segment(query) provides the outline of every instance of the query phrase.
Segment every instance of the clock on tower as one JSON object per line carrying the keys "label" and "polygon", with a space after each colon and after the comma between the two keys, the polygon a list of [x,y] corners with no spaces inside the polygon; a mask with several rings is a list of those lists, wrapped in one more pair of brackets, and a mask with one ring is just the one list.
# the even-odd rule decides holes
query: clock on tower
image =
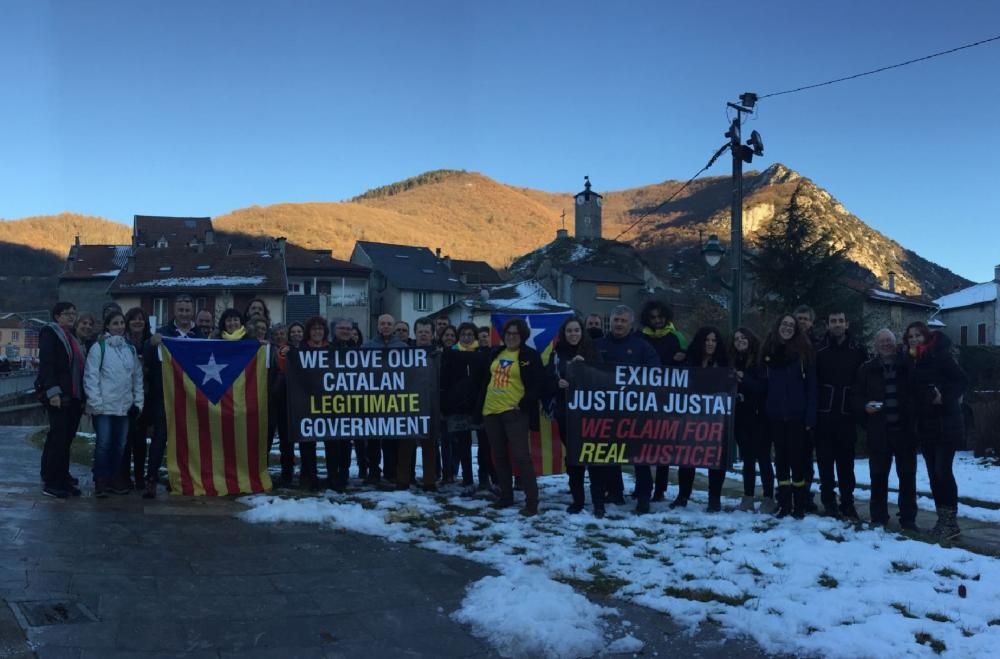
{"label": "clock on tower", "polygon": [[602,230],[601,223],[601,214],[603,199],[601,195],[592,191],[589,176],[585,176],[585,183],[583,191],[575,195],[575,235],[576,239],[589,238],[600,238]]}

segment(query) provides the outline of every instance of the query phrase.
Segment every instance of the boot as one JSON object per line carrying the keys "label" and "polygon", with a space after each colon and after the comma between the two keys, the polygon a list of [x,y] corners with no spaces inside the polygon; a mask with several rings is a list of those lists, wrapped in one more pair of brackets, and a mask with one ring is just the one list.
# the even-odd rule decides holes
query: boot
{"label": "boot", "polygon": [[793,507],[792,516],[796,519],[803,519],[807,513],[809,493],[805,486],[793,486]]}
{"label": "boot", "polygon": [[938,518],[936,525],[929,533],[941,541],[946,541],[955,539],[962,533],[957,523],[957,509],[952,507],[946,507],[942,506],[937,508]]}
{"label": "boot", "polygon": [[605,507],[603,503],[595,503],[593,506],[593,513],[595,517],[600,519],[605,517],[606,513]]}
{"label": "boot", "polygon": [[535,517],[538,513],[538,502],[526,502],[523,508],[519,512],[520,515],[524,517]]}
{"label": "boot", "polygon": [[764,497],[761,503],[759,511],[762,514],[774,514],[778,509],[777,503],[773,497]]}
{"label": "boot", "polygon": [[669,505],[669,509],[681,508],[686,507],[688,502],[688,498],[681,496],[683,495],[678,495]]}
{"label": "boot", "polygon": [[750,512],[754,512],[754,497],[751,495],[744,495],[741,499],[738,509],[739,511]]}
{"label": "boot", "polygon": [[779,485],[776,498],[778,507],[776,515],[779,518],[783,518],[792,514],[792,494],[790,485]]}
{"label": "boot", "polygon": [[711,513],[716,513],[722,511],[721,500],[719,497],[710,497],[707,505],[706,512]]}

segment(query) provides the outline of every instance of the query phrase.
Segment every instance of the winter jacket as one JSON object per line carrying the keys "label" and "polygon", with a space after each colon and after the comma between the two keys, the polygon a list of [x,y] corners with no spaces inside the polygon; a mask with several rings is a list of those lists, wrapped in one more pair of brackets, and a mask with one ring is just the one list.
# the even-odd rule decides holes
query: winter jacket
{"label": "winter jacket", "polygon": [[381,336],[377,335],[363,342],[361,349],[375,349],[398,348],[407,348],[409,345],[394,335],[391,336],[387,342]]}
{"label": "winter jacket", "polygon": [[[545,394],[544,404],[550,415],[557,420],[561,428],[567,428],[567,411],[566,390],[558,387],[558,380],[563,379],[568,379],[568,373],[569,365],[578,354],[578,347],[570,346],[564,343],[558,343],[551,353],[546,368],[546,381],[549,389]],[[587,361],[591,363],[600,363],[601,357],[597,355]]]}
{"label": "winter jacket", "polygon": [[[147,340],[143,348],[142,361],[147,376],[148,392],[148,404],[163,407],[163,393],[161,367],[159,356],[159,346],[152,344],[151,340]],[[160,327],[157,333],[162,337],[200,339],[202,338],[194,324],[189,332],[185,332],[176,326],[175,322],[171,322],[166,325]]]}
{"label": "winter jacket", "polygon": [[762,390],[753,388],[754,377],[758,370],[756,364],[748,368],[749,355],[737,353],[734,357],[733,369],[744,372],[744,380],[738,384],[736,403],[734,413],[734,425],[737,436],[742,437],[748,434],[756,432],[761,425],[761,419],[763,400]]}
{"label": "winter jacket", "polygon": [[127,416],[133,406],[141,410],[144,402],[142,366],[133,346],[122,336],[107,336],[95,342],[88,354],[84,377],[84,386],[87,397],[87,410],[91,415]]}
{"label": "winter jacket", "polygon": [[440,404],[442,413],[446,415],[474,415],[478,396],[479,379],[484,369],[488,369],[489,352],[449,350],[441,350],[441,369],[440,373],[441,393]]}
{"label": "winter jacket", "polygon": [[[851,405],[856,418],[865,425],[867,446],[884,450],[888,445],[889,428],[884,408],[873,414],[866,413],[865,408],[870,401],[885,401],[885,385],[883,360],[878,356],[860,366],[851,390]],[[911,367],[908,359],[899,354],[892,359],[896,370],[896,397],[898,404],[897,411],[900,417],[897,425],[898,439],[907,442],[913,442],[913,401],[911,387]]]}
{"label": "winter jacket", "polygon": [[675,355],[679,352],[684,352],[687,347],[685,337],[670,324],[665,331],[657,332],[651,328],[643,328],[638,334],[652,346],[656,352],[660,360],[660,365],[672,365],[675,361]]}
{"label": "winter jacket", "polygon": [[620,338],[610,334],[597,341],[597,348],[603,362],[607,363],[652,366],[660,366],[662,363],[657,352],[650,343],[639,334],[633,332]]}
{"label": "winter jacket", "polygon": [[85,359],[86,355],[83,347],[71,332],[65,331],[56,323],[51,322],[42,327],[39,333],[39,369],[34,388],[45,401],[54,396],[70,397],[75,388],[78,393],[77,397],[82,399],[84,395],[83,384],[83,366],[78,362],[74,363],[74,344],[78,353]]}
{"label": "winter jacket", "polygon": [[[529,416],[529,430],[539,431],[540,427],[539,399],[549,387],[547,379],[547,375],[539,354],[536,350],[522,344],[519,349],[519,355],[518,359],[521,378],[525,393],[519,404],[519,409]],[[499,346],[492,349],[483,363],[478,378],[478,393],[476,405],[474,411],[474,419],[479,423],[482,419],[482,412],[490,382],[492,365],[500,353],[505,350],[505,346]]]}
{"label": "winter jacket", "polygon": [[[918,441],[922,443],[945,443],[958,447],[964,443],[964,421],[961,406],[962,397],[968,384],[967,376],[951,354],[952,343],[944,333],[935,330],[930,341],[920,347],[911,375],[911,384]],[[941,393],[942,403],[938,405],[933,404],[934,388]]]}
{"label": "winter jacket", "polygon": [[797,353],[787,353],[782,346],[772,354],[765,356],[759,370],[758,375],[763,385],[764,397],[764,411],[767,418],[773,420],[802,420],[807,428],[815,428],[817,413],[817,386],[815,365],[807,364]]}
{"label": "winter jacket", "polygon": [[853,416],[851,401],[851,388],[858,374],[858,370],[868,357],[866,350],[853,341],[849,333],[845,335],[844,340],[838,344],[828,332],[816,352],[816,373],[818,385],[817,410],[820,415],[838,415]]}

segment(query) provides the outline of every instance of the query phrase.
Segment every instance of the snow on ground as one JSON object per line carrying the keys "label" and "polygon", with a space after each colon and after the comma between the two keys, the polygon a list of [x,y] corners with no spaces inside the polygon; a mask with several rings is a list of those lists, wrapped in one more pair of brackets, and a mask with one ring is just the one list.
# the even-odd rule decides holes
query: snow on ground
{"label": "snow on ground", "polygon": [[[522,519],[515,508],[494,512],[485,499],[462,499],[454,487],[433,496],[408,492],[353,491],[347,494],[297,498],[261,494],[240,499],[250,508],[240,516],[249,522],[307,521],[378,536],[481,562],[497,569],[501,575],[474,583],[455,618],[469,622],[488,613],[493,624],[504,624],[508,634],[489,636],[498,649],[509,656],[524,654],[529,647],[539,654],[568,657],[605,651],[638,651],[635,639],[608,625],[614,613],[573,598],[558,582],[586,591],[607,593],[662,612],[693,631],[700,625],[717,625],[724,634],[750,637],[769,652],[836,657],[873,657],[988,656],[1000,641],[1000,561],[962,550],[933,545],[883,531],[818,516],[799,521],[732,511],[714,515],[704,512],[705,493],[697,490],[688,508],[670,512],[663,504],[654,504],[652,514],[636,518],[629,507],[609,506],[607,519],[564,513],[569,500],[565,476],[540,478],[541,512],[536,518]],[[545,629],[554,615],[559,627],[576,631],[557,635]],[[482,635],[491,624],[472,627]]]}

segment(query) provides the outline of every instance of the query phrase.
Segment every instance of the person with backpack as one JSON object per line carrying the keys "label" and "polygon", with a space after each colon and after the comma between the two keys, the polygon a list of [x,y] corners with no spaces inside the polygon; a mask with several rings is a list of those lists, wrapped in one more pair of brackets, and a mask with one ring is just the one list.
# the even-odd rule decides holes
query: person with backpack
{"label": "person with backpack", "polygon": [[83,382],[87,400],[87,409],[92,417],[96,433],[93,470],[94,482],[94,495],[99,498],[106,497],[109,491],[121,494],[128,493],[127,489],[117,487],[112,491],[111,482],[121,464],[129,429],[129,415],[134,409],[141,412],[144,401],[142,365],[135,349],[124,337],[126,327],[125,316],[119,311],[112,311],[104,321],[105,334],[96,341],[87,356]]}

